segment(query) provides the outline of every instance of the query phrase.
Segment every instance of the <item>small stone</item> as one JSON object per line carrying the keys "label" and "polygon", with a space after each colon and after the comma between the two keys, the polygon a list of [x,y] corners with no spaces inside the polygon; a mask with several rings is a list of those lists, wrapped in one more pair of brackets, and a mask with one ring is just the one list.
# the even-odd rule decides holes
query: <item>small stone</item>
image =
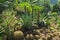
{"label": "small stone", "polygon": [[33,34],[27,34],[26,39],[29,40],[33,40]]}
{"label": "small stone", "polygon": [[39,39],[41,37],[39,35],[35,35],[35,39]]}

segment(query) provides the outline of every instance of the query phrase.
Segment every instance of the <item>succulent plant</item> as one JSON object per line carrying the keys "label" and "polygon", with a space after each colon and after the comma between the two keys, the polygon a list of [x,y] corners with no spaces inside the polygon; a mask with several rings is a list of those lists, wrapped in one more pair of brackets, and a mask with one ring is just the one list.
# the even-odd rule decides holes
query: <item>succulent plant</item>
{"label": "succulent plant", "polygon": [[[6,9],[8,10],[3,11],[2,14],[2,18],[3,22],[1,24],[2,27],[4,28],[5,32],[3,32],[7,34],[9,39],[10,39],[11,35],[11,32],[15,30],[11,30],[15,27],[14,26],[17,22],[17,20],[15,16],[16,13],[12,10]],[[13,25],[12,23],[13,21]]]}
{"label": "succulent plant", "polygon": [[24,28],[31,29],[32,29],[32,20],[30,15],[26,14],[22,15],[21,17],[23,21],[22,23],[23,25],[24,30],[27,30]]}
{"label": "succulent plant", "polygon": [[13,34],[13,36],[14,40],[23,40],[24,36],[24,33],[21,31],[15,31]]}

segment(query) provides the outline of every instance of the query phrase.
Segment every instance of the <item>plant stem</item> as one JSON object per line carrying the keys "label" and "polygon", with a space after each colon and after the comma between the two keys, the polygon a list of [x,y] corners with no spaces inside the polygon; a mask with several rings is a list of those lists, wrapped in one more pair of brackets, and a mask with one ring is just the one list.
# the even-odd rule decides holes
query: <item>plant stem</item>
{"label": "plant stem", "polygon": [[39,24],[39,11],[38,9],[37,16],[37,24]]}

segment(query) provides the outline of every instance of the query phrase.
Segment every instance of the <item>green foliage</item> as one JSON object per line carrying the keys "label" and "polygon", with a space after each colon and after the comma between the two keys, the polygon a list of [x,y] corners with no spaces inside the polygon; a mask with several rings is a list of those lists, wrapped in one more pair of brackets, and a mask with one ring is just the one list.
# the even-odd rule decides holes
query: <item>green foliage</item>
{"label": "green foliage", "polygon": [[[11,37],[11,32],[13,31],[15,30],[13,30],[16,23],[18,22],[15,16],[16,14],[16,12],[11,9],[12,10],[7,9],[2,12],[2,17],[3,23],[2,21],[1,26],[4,30],[3,34],[4,33],[6,33],[8,36],[10,40]],[[3,30],[2,29],[2,31],[3,31]]]}
{"label": "green foliage", "polygon": [[[0,9],[0,13],[2,14],[2,16],[0,16],[0,25],[1,27],[0,27],[0,31],[2,33],[2,31],[4,29],[4,32],[6,32],[9,35],[10,34],[11,35],[11,30],[15,30],[13,29],[16,24],[20,24],[21,26],[23,26],[23,29],[24,27],[29,28],[29,27],[32,28],[32,23],[33,23],[33,21],[36,22],[37,24],[41,22],[44,22],[44,24],[49,25],[49,26],[51,30],[54,30],[54,28],[51,26],[53,23],[52,22],[56,22],[60,28],[60,17],[59,16],[58,13],[60,13],[60,2],[57,3],[58,4],[52,5],[51,5],[49,0],[14,0],[11,2],[10,1],[6,1],[6,0],[0,0],[0,3],[1,4],[0,7],[1,9]],[[22,13],[21,15],[20,13]],[[19,16],[17,14],[19,14]],[[8,5],[6,6],[6,5]],[[9,6],[7,7],[7,6]],[[19,11],[19,13],[18,12]],[[49,13],[49,12],[51,12]],[[41,23],[43,25],[43,24]],[[50,25],[50,24],[52,24]],[[2,28],[4,28],[2,29]],[[3,5],[2,4],[3,4]],[[3,11],[3,12],[2,12]],[[2,13],[1,13],[2,12]],[[31,13],[31,14],[30,13]],[[45,26],[45,25],[44,25]],[[51,27],[50,26],[51,26]],[[10,37],[10,36],[9,36]]]}
{"label": "green foliage", "polygon": [[2,40],[2,37],[0,37],[0,40]]}
{"label": "green foliage", "polygon": [[[4,28],[0,26],[0,34],[2,34],[4,32]],[[1,36],[2,35],[0,35],[0,36]]]}
{"label": "green foliage", "polygon": [[2,22],[2,17],[0,15],[0,25]]}
{"label": "green foliage", "polygon": [[23,21],[23,25],[26,27],[31,27],[32,25],[32,21],[31,16],[27,15],[29,14],[25,14],[21,17]]}
{"label": "green foliage", "polygon": [[7,1],[8,0],[0,0],[0,3],[3,3]]}
{"label": "green foliage", "polygon": [[34,9],[37,10],[44,10],[44,6],[36,6],[35,4]]}
{"label": "green foliage", "polygon": [[[2,14],[3,20],[2,26],[3,25],[7,27],[7,25],[12,26],[14,26],[17,22],[15,15],[16,15],[15,11],[11,10],[5,10],[5,12],[4,10]],[[13,21],[13,25],[12,23]]]}
{"label": "green foliage", "polygon": [[19,6],[22,11],[25,10],[26,7],[27,12],[32,12],[32,9],[31,4],[30,4],[26,2],[22,2],[22,4],[21,2]]}
{"label": "green foliage", "polygon": [[59,28],[60,26],[60,17],[58,15],[57,20],[57,24]]}

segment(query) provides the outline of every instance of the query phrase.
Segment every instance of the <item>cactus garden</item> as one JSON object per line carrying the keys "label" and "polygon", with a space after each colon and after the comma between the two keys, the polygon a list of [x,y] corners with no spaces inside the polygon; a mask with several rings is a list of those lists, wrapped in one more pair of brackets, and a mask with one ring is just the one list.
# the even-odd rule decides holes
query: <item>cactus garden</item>
{"label": "cactus garden", "polygon": [[53,0],[52,2],[52,4],[50,0],[0,0],[0,40],[60,40],[60,1],[58,0],[56,2],[56,4]]}

